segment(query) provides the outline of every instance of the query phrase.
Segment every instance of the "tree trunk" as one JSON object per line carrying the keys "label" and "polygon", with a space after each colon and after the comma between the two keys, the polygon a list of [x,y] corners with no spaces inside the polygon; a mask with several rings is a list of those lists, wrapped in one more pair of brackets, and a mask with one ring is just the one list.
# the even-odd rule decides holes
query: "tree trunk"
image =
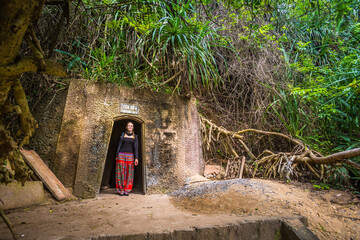
{"label": "tree trunk", "polygon": [[28,27],[30,23],[34,16],[38,14],[39,9],[41,9],[45,1],[39,0],[1,0],[0,3],[0,67],[8,65],[13,63],[19,52],[23,38]]}
{"label": "tree trunk", "polygon": [[[19,148],[28,143],[29,139],[33,134],[37,124],[30,111],[25,93],[18,78],[22,73],[31,71],[35,72],[40,71],[50,74],[61,76],[66,76],[66,75],[61,65],[53,61],[45,60],[43,56],[43,52],[34,32],[31,26],[32,22],[36,21],[40,16],[45,0],[1,0],[0,3],[0,148],[1,152],[0,157],[0,182],[10,182],[8,171],[4,166],[4,161],[8,160],[11,166],[15,171],[15,178],[23,182],[29,177],[32,173],[23,160],[19,151]],[[21,132],[17,134],[22,134],[22,139],[15,141],[11,132],[6,127],[3,121],[6,116],[13,112],[19,115]],[[20,58],[19,53],[24,38],[26,38],[29,46],[33,53],[34,57],[28,57]],[[10,92],[12,92],[17,106],[12,105],[8,98]]]}

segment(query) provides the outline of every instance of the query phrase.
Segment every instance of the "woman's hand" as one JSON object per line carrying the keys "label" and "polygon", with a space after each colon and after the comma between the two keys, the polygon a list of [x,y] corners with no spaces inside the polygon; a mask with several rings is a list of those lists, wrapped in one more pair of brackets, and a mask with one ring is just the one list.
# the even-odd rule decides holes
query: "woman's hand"
{"label": "woman's hand", "polygon": [[138,164],[138,159],[137,160],[136,158],[134,163],[136,167]]}

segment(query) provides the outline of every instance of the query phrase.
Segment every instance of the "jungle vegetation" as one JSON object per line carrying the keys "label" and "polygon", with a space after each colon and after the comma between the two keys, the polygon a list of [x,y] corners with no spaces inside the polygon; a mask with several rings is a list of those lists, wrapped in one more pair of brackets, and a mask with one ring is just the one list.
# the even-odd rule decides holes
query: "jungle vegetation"
{"label": "jungle vegetation", "polygon": [[[232,159],[242,156],[247,156],[246,175],[252,176],[310,180],[315,179],[338,186],[359,186],[360,174],[360,90],[359,73],[360,41],[359,0],[278,0],[231,0],[227,1],[207,0],[128,0],[40,0],[28,3],[18,0],[5,0],[0,3],[0,104],[1,108],[0,127],[0,182],[9,182],[14,179],[25,181],[31,173],[22,160],[19,149],[28,143],[37,125],[28,106],[28,102],[39,97],[42,91],[53,91],[66,85],[63,76],[83,78],[99,82],[111,82],[119,85],[197,97],[202,122],[204,141],[204,152],[207,159]],[[39,74],[24,73],[33,71]]]}

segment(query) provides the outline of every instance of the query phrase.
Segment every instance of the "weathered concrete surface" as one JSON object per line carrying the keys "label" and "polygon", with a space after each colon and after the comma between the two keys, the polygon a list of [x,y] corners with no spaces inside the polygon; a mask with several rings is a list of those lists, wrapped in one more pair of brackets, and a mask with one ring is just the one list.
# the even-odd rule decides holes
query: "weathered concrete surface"
{"label": "weathered concrete surface", "polygon": [[65,106],[66,114],[64,112],[62,123],[57,145],[56,152],[53,163],[53,172],[66,187],[72,187],[74,183],[76,174],[77,160],[79,156],[80,147],[81,139],[81,135],[83,123],[84,112],[83,108],[84,108],[86,99],[85,90],[77,87],[71,84],[68,91],[67,99],[68,99]]}
{"label": "weathered concrete surface", "polygon": [[27,181],[24,186],[19,182],[12,182],[6,185],[4,184],[0,184],[0,198],[3,203],[0,203],[0,206],[4,209],[10,209],[29,206],[41,203],[44,201],[44,194],[43,183],[40,181]]}
{"label": "weathered concrete surface", "polygon": [[[95,197],[99,191],[112,129],[114,121],[125,118],[129,118],[143,124],[144,132],[144,155],[142,160],[145,166],[147,189],[148,193],[156,193],[170,191],[182,185],[185,180],[185,172],[186,166],[198,173],[202,173],[204,166],[201,150],[200,132],[195,100],[175,95],[156,93],[146,90],[137,90],[129,88],[119,87],[113,84],[95,83],[82,80],[72,80],[69,88],[60,135],[57,147],[57,157],[53,172],[68,187],[73,187],[74,195],[84,198]],[[139,109],[138,115],[126,114],[120,112],[121,103],[137,105]]]}
{"label": "weathered concrete surface", "polygon": [[190,171],[194,171],[197,174],[203,175],[205,167],[205,162],[197,159],[203,159],[201,142],[202,143],[200,127],[200,121],[198,113],[196,106],[196,100],[197,99],[193,98],[188,102],[187,111],[185,115],[187,121],[185,122],[189,125],[184,127],[188,129],[186,136],[186,145],[185,149],[186,153],[186,166]]}
{"label": "weathered concrete surface", "polygon": [[[265,218],[263,219],[254,219],[246,221],[242,220],[235,224],[211,226],[191,229],[193,230],[176,230],[171,232],[157,233],[148,233],[127,235],[109,236],[103,236],[91,238],[93,240],[217,240],[221,239],[234,240],[307,240],[318,240],[319,238],[314,234],[304,225],[300,219]],[[296,227],[294,227],[290,224],[296,222]]]}
{"label": "weathered concrete surface", "polygon": [[288,219],[284,221],[281,227],[282,239],[301,240],[318,240],[319,238],[312,232],[307,228],[307,219],[303,218],[302,221],[299,219],[294,218],[296,219]]}
{"label": "weathered concrete surface", "polygon": [[42,159],[51,170],[53,170],[54,158],[55,153],[61,127],[65,105],[68,89],[67,87],[61,90],[57,90],[55,94],[46,92],[40,99],[32,99],[32,101],[29,101],[29,106],[32,111],[34,117],[38,123],[39,126],[36,130],[34,134],[30,139],[29,148],[35,151]]}
{"label": "weathered concrete surface", "polygon": [[272,218],[274,219],[260,219],[244,221],[245,220],[240,221],[236,224],[228,224],[213,226],[192,228],[192,230],[178,230],[171,232],[148,234],[147,233],[134,235],[106,236],[91,239],[95,240],[141,240],[139,239],[148,240],[155,240],[159,239],[168,240],[217,240],[221,239],[234,240],[267,240],[282,239],[280,229],[283,222],[279,219]]}

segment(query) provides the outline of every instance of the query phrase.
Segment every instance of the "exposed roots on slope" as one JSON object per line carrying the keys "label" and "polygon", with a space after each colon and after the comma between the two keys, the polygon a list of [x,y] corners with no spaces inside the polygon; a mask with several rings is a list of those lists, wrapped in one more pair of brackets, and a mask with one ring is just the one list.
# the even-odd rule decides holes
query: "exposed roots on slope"
{"label": "exposed roots on slope", "polygon": [[[326,180],[326,169],[343,163],[360,171],[360,165],[348,159],[360,156],[360,148],[350,150],[341,152],[327,156],[323,156],[319,153],[310,149],[303,143],[299,140],[287,135],[281,133],[264,131],[253,129],[249,129],[233,132],[228,130],[213,123],[204,117],[200,116],[202,132],[203,145],[207,151],[215,151],[213,146],[222,146],[224,149],[232,154],[235,158],[227,160],[229,165],[231,161],[240,161],[239,154],[235,149],[243,149],[247,154],[249,159],[246,163],[245,171],[250,178],[256,176],[268,178],[293,179],[297,179],[306,172],[310,172],[320,180]],[[245,141],[245,133],[257,133],[259,137],[268,136],[274,136],[285,139],[291,143],[292,151],[286,152],[281,151],[280,149],[276,152],[265,150],[257,156],[252,153],[251,149]],[[213,145],[214,142],[219,144]]]}

